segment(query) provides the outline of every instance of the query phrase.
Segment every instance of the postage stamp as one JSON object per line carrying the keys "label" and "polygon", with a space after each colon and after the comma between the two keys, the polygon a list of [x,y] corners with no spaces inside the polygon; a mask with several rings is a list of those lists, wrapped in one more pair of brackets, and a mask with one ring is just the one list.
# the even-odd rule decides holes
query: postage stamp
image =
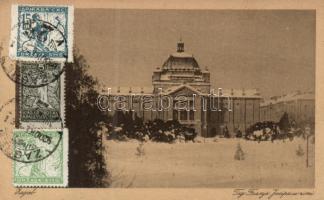
{"label": "postage stamp", "polygon": [[[53,82],[59,78],[64,72],[65,70],[66,62],[60,62],[63,66],[59,72],[53,74],[44,80],[45,81],[39,82],[29,81],[25,79],[20,79],[20,74],[19,69],[21,68],[20,65],[26,65],[26,61],[19,61],[13,60],[8,56],[3,56],[0,48],[0,64],[3,71],[8,78],[12,81],[17,84],[35,88],[37,87],[41,87]],[[49,63],[50,66],[54,62],[46,58],[37,61],[46,66]],[[29,64],[33,66],[33,63]],[[32,62],[34,61],[29,61]]]}
{"label": "postage stamp", "polygon": [[[64,73],[61,74],[62,63],[52,62],[45,63],[41,62],[27,62],[21,61],[19,67],[20,82],[23,84],[18,84],[19,94],[19,105],[20,127],[26,128],[32,125],[34,127],[44,128],[44,122],[48,122],[51,124],[46,128],[62,128],[62,124],[64,121],[64,105],[65,107],[64,98]],[[38,87],[30,87],[34,85]],[[42,126],[37,126],[38,124]]]}
{"label": "postage stamp", "polygon": [[74,13],[73,6],[47,6],[25,5],[12,5],[11,21],[12,25],[11,32],[11,40],[9,46],[9,54],[11,58],[15,60],[36,61],[40,58],[45,57],[54,61],[64,61],[73,62],[73,27]]}
{"label": "postage stamp", "polygon": [[68,129],[41,129],[35,130],[19,129],[15,129],[13,135],[14,160],[13,163],[13,184],[17,187],[66,187],[68,184]]}

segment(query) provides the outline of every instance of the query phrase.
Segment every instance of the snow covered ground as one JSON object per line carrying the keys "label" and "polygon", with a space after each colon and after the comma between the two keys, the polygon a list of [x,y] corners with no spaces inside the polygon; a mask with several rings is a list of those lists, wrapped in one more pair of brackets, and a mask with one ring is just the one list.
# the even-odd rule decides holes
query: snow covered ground
{"label": "snow covered ground", "polygon": [[[273,143],[267,141],[259,143],[254,141],[248,141],[241,139],[232,139],[218,138],[216,142],[212,139],[203,139],[201,143],[186,143],[172,144],[148,142],[144,144],[142,148],[144,155],[138,156],[139,141],[119,142],[109,140],[104,141],[106,161],[109,169],[112,174],[112,187],[243,187],[272,188],[283,187],[287,188],[296,187],[300,187],[309,188],[314,186],[314,144],[310,143],[310,167],[306,168],[306,140],[300,139],[295,139],[291,142],[286,140],[286,142],[276,141]],[[235,160],[234,156],[239,142],[245,155],[245,160]],[[297,156],[296,152],[299,144],[305,153],[303,156]]]}

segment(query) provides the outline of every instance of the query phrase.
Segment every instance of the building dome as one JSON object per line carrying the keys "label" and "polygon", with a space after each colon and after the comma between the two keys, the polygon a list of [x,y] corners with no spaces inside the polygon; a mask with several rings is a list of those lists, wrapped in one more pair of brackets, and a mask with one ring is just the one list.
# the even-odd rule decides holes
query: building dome
{"label": "building dome", "polygon": [[196,60],[193,56],[194,55],[184,52],[184,44],[181,40],[177,45],[177,52],[174,53],[169,56],[169,57],[164,63],[162,67],[162,70],[168,70],[172,69],[177,70],[192,70],[199,69],[199,66]]}
{"label": "building dome", "polygon": [[152,81],[155,91],[158,91],[159,87],[166,91],[175,87],[180,87],[185,84],[188,85],[198,91],[204,93],[208,93],[210,90],[210,75],[209,71],[201,70],[196,60],[191,53],[190,55],[184,51],[184,43],[180,40],[177,45],[177,52],[173,53],[169,57],[164,63],[161,68],[158,69],[153,72]]}

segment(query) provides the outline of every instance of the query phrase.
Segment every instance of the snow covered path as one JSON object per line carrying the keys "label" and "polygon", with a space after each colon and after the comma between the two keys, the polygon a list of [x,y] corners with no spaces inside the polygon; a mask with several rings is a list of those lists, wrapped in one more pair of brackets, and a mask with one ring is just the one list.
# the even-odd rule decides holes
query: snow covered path
{"label": "snow covered path", "polygon": [[[105,154],[107,162],[108,168],[111,171],[113,180],[112,187],[245,187],[269,188],[283,187],[287,188],[296,187],[313,187],[314,183],[314,156],[310,156],[310,160],[311,166],[306,169],[306,140],[296,139],[291,142],[286,140],[286,142],[278,141],[272,143],[269,141],[258,143],[258,142],[235,139],[218,139],[216,143],[211,139],[207,139],[202,143],[191,143],[169,144],[148,142],[143,145],[145,156],[136,156],[136,149],[140,144],[136,141],[124,142],[106,141],[104,143],[106,150]],[[245,160],[235,160],[234,155],[239,141],[245,156]],[[305,152],[304,156],[297,156],[296,153],[299,144]],[[310,154],[314,153],[314,144],[310,143]]]}

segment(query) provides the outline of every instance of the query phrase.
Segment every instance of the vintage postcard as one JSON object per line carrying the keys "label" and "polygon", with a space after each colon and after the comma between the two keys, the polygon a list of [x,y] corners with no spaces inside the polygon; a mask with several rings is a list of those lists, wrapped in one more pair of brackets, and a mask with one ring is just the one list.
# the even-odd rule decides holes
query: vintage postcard
{"label": "vintage postcard", "polygon": [[1,33],[0,40],[0,199],[192,199],[286,200],[299,199],[324,199],[323,184],[323,141],[324,119],[322,93],[324,22],[324,4],[320,1],[304,2],[248,1],[240,0],[240,4],[229,1],[212,2],[174,1],[148,2],[143,0],[118,2],[89,1],[29,1],[0,2]]}

